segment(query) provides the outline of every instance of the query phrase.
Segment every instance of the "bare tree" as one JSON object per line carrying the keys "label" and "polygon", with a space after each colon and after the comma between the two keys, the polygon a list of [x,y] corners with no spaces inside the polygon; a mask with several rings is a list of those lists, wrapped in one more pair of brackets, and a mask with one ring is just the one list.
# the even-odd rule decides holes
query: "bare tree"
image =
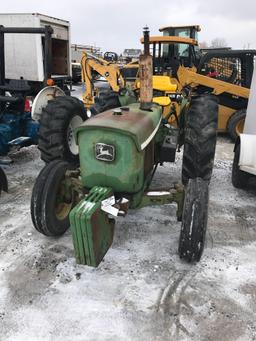
{"label": "bare tree", "polygon": [[201,49],[205,49],[209,47],[207,42],[205,41],[203,41],[199,43],[200,50]]}
{"label": "bare tree", "polygon": [[220,38],[216,37],[218,38],[213,39],[211,43],[211,47],[213,48],[217,48],[226,47],[228,46],[228,44],[225,38]]}

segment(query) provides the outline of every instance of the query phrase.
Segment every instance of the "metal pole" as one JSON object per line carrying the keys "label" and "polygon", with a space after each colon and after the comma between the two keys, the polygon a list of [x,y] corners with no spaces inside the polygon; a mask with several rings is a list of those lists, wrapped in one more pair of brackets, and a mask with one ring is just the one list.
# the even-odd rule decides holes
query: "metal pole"
{"label": "metal pole", "polygon": [[5,33],[25,34],[45,34],[46,32],[47,31],[52,34],[53,32],[53,31],[52,27],[48,25],[48,26],[38,28],[26,27],[5,27],[1,25],[0,26],[0,32]]}
{"label": "metal pole", "polygon": [[146,25],[146,28],[145,26],[143,30],[144,38],[144,55],[148,55],[150,54],[149,47],[149,29]]}
{"label": "metal pole", "polygon": [[[2,25],[0,25],[0,84],[1,86],[5,84],[5,50],[4,37],[4,33],[1,31]],[[3,95],[3,90],[0,90],[0,94]]]}
{"label": "metal pole", "polygon": [[140,56],[140,61],[139,59],[140,67],[140,109],[143,110],[150,110],[152,105],[153,91],[152,83],[153,67],[152,63],[153,65],[152,57],[149,52],[149,32],[148,27],[145,27],[143,32],[144,36],[144,54]]}
{"label": "metal pole", "polygon": [[[5,56],[4,37],[4,33],[0,31],[0,86],[4,86],[5,84]],[[0,113],[1,113],[5,105],[4,103],[0,101]],[[0,96],[4,96],[5,94],[5,90],[1,89],[0,90]],[[4,26],[0,25],[0,29]]]}
{"label": "metal pole", "polygon": [[44,68],[44,78],[45,82],[51,77],[52,69],[52,29],[50,26],[46,26],[45,29],[45,42],[44,59],[45,63]]}

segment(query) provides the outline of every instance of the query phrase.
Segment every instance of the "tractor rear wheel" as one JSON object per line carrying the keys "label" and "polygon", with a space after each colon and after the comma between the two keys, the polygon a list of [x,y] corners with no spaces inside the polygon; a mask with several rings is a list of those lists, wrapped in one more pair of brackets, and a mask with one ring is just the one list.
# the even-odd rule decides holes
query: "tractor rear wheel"
{"label": "tractor rear wheel", "polygon": [[232,183],[234,187],[239,188],[246,188],[247,185],[250,178],[250,175],[247,173],[241,170],[240,170],[239,166],[240,150],[240,143],[235,147],[233,163],[232,168]]}
{"label": "tractor rear wheel", "polygon": [[191,262],[199,261],[203,252],[205,242],[205,238],[207,225],[208,212],[209,190],[209,186],[208,181],[199,178],[190,179],[186,187],[185,192],[185,197],[183,210],[182,225],[180,235],[179,244],[179,248],[178,252],[181,259],[185,259],[186,261]]}
{"label": "tractor rear wheel", "polygon": [[95,115],[110,109],[113,109],[121,106],[118,93],[112,91],[112,90],[102,92],[98,97],[95,98],[95,103],[90,109],[92,115]]}
{"label": "tractor rear wheel", "polygon": [[61,160],[56,160],[46,165],[39,174],[33,188],[31,200],[31,217],[35,228],[41,233],[47,236],[58,236],[64,234],[69,227],[69,214],[75,203],[75,195],[68,183],[65,180],[65,174],[67,170],[74,169],[73,165]]}
{"label": "tractor rear wheel", "polygon": [[233,141],[236,141],[237,137],[243,132],[245,119],[246,113],[246,109],[242,109],[237,111],[229,118],[227,125],[227,130],[230,136]]}
{"label": "tractor rear wheel", "polygon": [[88,117],[82,101],[74,97],[68,96],[60,96],[53,100],[49,101],[48,105],[43,110],[40,121],[38,147],[41,153],[41,159],[47,163],[57,159],[61,159],[75,164],[79,163],[78,147],[76,144],[74,136],[74,129],[83,123]]}
{"label": "tractor rear wheel", "polygon": [[213,168],[217,136],[218,114],[218,109],[217,98],[212,95],[204,94],[192,98],[191,104],[186,117],[185,135],[182,170],[182,181],[185,186],[188,183],[189,179],[193,179],[199,177],[205,180],[210,180]]}

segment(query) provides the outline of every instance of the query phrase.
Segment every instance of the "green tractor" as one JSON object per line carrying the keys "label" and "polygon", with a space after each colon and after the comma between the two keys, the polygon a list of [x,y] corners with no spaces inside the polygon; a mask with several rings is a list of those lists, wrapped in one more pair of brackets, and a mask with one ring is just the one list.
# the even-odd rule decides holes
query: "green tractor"
{"label": "green tractor", "polygon": [[[211,177],[215,152],[218,110],[218,105],[215,96],[207,94],[195,96],[187,90],[175,97],[181,106],[181,115],[177,119],[177,128],[171,127],[162,115],[163,107],[152,103],[152,58],[149,54],[149,31],[144,30],[144,54],[140,59],[140,101],[106,111],[88,119],[75,129],[75,137],[79,150],[79,166],[64,159],[51,161],[42,169],[34,185],[31,202],[31,213],[34,226],[41,233],[47,236],[61,236],[70,226],[77,263],[96,267],[102,260],[112,243],[116,216],[125,216],[128,209],[138,208],[150,205],[159,205],[177,202],[177,219],[182,222],[178,251],[181,258],[190,262],[199,261],[203,252],[207,223],[207,214],[209,194],[209,182]],[[164,162],[174,162],[176,151],[183,145],[182,184],[170,184],[169,188],[155,189],[150,187],[156,168]]]}

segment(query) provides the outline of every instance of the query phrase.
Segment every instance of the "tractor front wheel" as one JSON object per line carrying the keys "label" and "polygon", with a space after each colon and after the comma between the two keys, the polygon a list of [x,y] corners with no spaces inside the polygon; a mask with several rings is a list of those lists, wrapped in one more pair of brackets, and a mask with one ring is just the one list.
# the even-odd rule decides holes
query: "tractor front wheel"
{"label": "tractor front wheel", "polygon": [[56,160],[46,165],[39,174],[33,188],[31,200],[31,217],[35,228],[41,233],[47,236],[58,236],[64,234],[69,227],[69,214],[75,203],[75,194],[65,176],[66,171],[70,169],[75,169],[72,165],[64,161]]}
{"label": "tractor front wheel", "polygon": [[61,159],[75,164],[79,163],[78,147],[75,140],[74,133],[75,128],[79,126],[88,118],[87,115],[86,110],[82,102],[77,98],[69,96],[60,96],[55,99],[48,102],[48,104],[43,110],[40,122],[38,145],[38,147],[41,153],[41,159],[47,163],[57,159]]}
{"label": "tractor front wheel", "polygon": [[182,225],[180,234],[179,245],[179,250],[178,250],[180,258],[185,260],[191,262],[199,261],[203,252],[205,242],[205,238],[207,225],[208,212],[209,190],[209,186],[208,181],[198,178],[194,179],[190,179],[186,187],[185,192],[185,197],[183,210]]}

